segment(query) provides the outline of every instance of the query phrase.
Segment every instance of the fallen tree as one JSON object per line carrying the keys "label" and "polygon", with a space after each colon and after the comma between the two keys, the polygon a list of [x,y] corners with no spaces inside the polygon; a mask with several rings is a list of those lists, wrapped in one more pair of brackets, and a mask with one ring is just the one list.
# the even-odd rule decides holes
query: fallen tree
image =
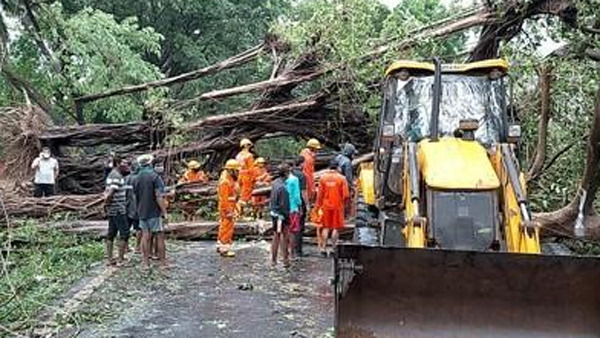
{"label": "fallen tree", "polygon": [[4,202],[7,215],[12,218],[22,217],[45,218],[49,217],[55,214],[68,212],[72,216],[79,219],[100,219],[104,217],[103,204],[104,199],[103,194],[93,194],[91,195],[63,195],[43,198],[25,197],[13,195],[5,196]]}
{"label": "fallen tree", "polygon": [[[79,195],[60,195],[47,198],[42,198],[26,197],[16,194],[11,194],[5,197],[5,205],[8,216],[15,218],[22,217],[45,218],[61,213],[69,213],[74,217],[80,219],[102,219],[105,217],[103,209],[103,193]],[[172,205],[175,209],[179,206],[177,196],[192,195],[196,199],[217,201],[217,181],[213,180],[207,183],[192,183],[178,184],[168,187],[166,191],[174,193],[175,198]],[[352,163],[356,167],[362,163],[373,160],[373,153],[368,153],[355,158]],[[254,190],[253,195],[266,195],[270,194],[270,187],[261,187]],[[315,173],[317,179],[323,174],[322,170]],[[331,158],[331,155],[327,155],[326,158]]]}
{"label": "fallen tree", "polygon": [[268,35],[262,43],[247,50],[241,53],[212,65],[190,72],[168,78],[136,85],[119,88],[100,93],[82,96],[75,98],[76,104],[89,103],[101,99],[115,96],[140,92],[155,88],[168,86],[193,80],[209,75],[214,74],[220,71],[240,66],[257,58],[262,52],[274,49],[286,49],[285,45],[274,35]]}
{"label": "fallen tree", "polygon": [[[179,240],[199,240],[216,239],[219,225],[217,221],[200,221],[198,222],[180,222],[167,224],[165,228],[165,232],[168,238]],[[71,222],[46,223],[41,226],[54,229],[77,235],[91,237],[97,239],[105,238],[107,233],[108,225],[106,221],[77,221]],[[258,222],[236,222],[234,232],[236,238],[261,237],[269,237],[273,234],[269,223],[261,228]],[[304,235],[308,237],[314,237],[316,234],[316,227],[313,223],[308,223],[305,229]],[[349,223],[344,229],[340,231],[341,236],[348,238],[352,234],[354,226]]]}
{"label": "fallen tree", "polygon": [[517,1],[507,4],[504,3],[500,4],[488,5],[487,10],[492,12],[496,11],[500,14],[495,19],[486,21],[481,31],[478,43],[473,49],[470,56],[469,61],[476,61],[497,58],[501,42],[508,41],[520,33],[525,20],[540,15],[551,15],[559,17],[561,21],[573,27],[576,26],[577,16],[577,9],[573,0],[532,0],[521,2]]}
{"label": "fallen tree", "polygon": [[133,123],[115,124],[92,124],[80,126],[56,127],[48,128],[44,130],[37,136],[40,142],[51,146],[55,148],[63,146],[80,147],[86,147],[95,146],[103,144],[127,144],[138,143],[141,147],[145,146],[147,148],[150,144],[150,136],[151,128],[149,123],[145,122],[131,122]]}

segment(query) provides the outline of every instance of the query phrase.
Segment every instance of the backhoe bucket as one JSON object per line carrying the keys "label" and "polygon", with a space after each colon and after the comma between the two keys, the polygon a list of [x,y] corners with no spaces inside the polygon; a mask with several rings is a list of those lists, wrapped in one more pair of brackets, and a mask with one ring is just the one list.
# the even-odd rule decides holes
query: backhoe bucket
{"label": "backhoe bucket", "polygon": [[336,287],[336,335],[340,337],[600,337],[600,258],[590,257],[530,255],[524,254],[371,247],[349,244],[338,246],[335,261]]}

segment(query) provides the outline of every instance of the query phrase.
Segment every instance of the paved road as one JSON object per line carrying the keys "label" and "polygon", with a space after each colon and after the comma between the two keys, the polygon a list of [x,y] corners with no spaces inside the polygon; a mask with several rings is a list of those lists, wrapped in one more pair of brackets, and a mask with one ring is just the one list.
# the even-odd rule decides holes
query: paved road
{"label": "paved road", "polygon": [[122,269],[115,273],[97,289],[80,311],[80,316],[97,320],[97,324],[84,324],[78,336],[87,337],[304,337],[331,337],[333,322],[333,300],[332,289],[329,284],[332,274],[332,260],[319,257],[311,250],[311,256],[299,261],[288,271],[281,268],[271,268],[268,263],[268,242],[237,243],[237,258],[220,258],[214,251],[214,243],[208,242],[179,243],[170,245],[173,268],[167,277],[162,277],[154,270],[147,276],[135,266]]}

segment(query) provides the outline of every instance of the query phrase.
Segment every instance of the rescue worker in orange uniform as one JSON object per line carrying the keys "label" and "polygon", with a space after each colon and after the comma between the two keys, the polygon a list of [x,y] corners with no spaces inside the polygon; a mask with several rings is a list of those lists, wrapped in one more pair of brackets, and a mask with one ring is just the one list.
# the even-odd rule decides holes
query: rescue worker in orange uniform
{"label": "rescue worker in orange uniform", "polygon": [[240,166],[236,160],[232,159],[227,161],[218,183],[218,199],[219,221],[217,252],[226,257],[232,257],[236,255],[231,249],[233,241],[235,222],[237,215],[237,188],[236,183]]}
{"label": "rescue worker in orange uniform", "polygon": [[[260,157],[256,159],[253,174],[255,185],[257,187],[264,187],[268,186],[271,182],[272,178],[266,168],[266,162],[264,158]],[[263,211],[266,204],[267,199],[267,195],[258,195],[256,196],[252,196],[252,205],[254,217],[258,220],[263,220]]]}
{"label": "rescue worker in orange uniform", "polygon": [[[178,184],[195,183],[207,183],[208,179],[207,175],[201,170],[201,166],[199,162],[195,160],[191,160],[187,165],[187,169],[178,182]],[[198,207],[196,203],[192,202],[183,201],[181,204],[181,208],[186,221],[193,221],[195,217]],[[175,199],[175,195],[174,193],[167,196],[168,203],[172,203]]]}
{"label": "rescue worker in orange uniform", "polygon": [[254,155],[249,151],[254,144],[248,139],[246,138],[241,140],[240,144],[241,150],[236,157],[236,159],[240,166],[238,181],[241,190],[240,193],[240,208],[243,214],[245,208],[251,200],[252,194],[254,187],[254,179],[253,175],[254,165]]}
{"label": "rescue worker in orange uniform", "polygon": [[[306,192],[308,199],[306,208],[309,215],[311,212],[311,206],[314,202],[316,192],[314,175],[315,171],[315,160],[317,151],[322,148],[320,142],[316,139],[313,138],[308,140],[307,147],[302,150],[299,154],[304,158],[304,162],[302,166],[302,170],[305,177],[306,187]],[[316,223],[317,228],[316,231],[317,243],[320,247],[323,240],[322,233],[322,228],[320,223]]]}
{"label": "rescue worker in orange uniform", "polygon": [[179,183],[197,183],[195,182],[203,183],[207,183],[208,179],[205,173],[201,170],[201,166],[199,162],[195,160],[191,160],[187,165],[187,169],[179,181]]}
{"label": "rescue worker in orange uniform", "polygon": [[346,179],[339,171],[337,161],[333,160],[330,164],[328,169],[320,179],[317,197],[316,208],[322,213],[323,233],[323,240],[319,249],[325,257],[327,254],[326,249],[327,239],[330,231],[332,231],[332,248],[336,247],[339,236],[338,230],[343,229],[345,220],[344,217],[345,206],[349,202],[350,196],[348,183]]}

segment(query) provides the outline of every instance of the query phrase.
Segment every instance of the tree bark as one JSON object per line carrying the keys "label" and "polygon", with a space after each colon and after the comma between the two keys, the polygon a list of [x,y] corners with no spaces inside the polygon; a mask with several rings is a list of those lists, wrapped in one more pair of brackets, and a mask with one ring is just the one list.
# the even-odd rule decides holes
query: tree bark
{"label": "tree bark", "polygon": [[455,33],[463,31],[473,27],[479,26],[490,23],[494,21],[494,16],[492,11],[486,8],[472,12],[468,12],[464,17],[459,17],[456,21],[448,22],[445,20],[433,26],[426,29],[417,31],[408,38],[401,41],[391,41],[384,45],[377,48],[373,51],[362,56],[361,59],[366,62],[384,54],[388,51],[393,49],[402,50],[407,49],[414,46],[424,39],[442,37]]}
{"label": "tree bark", "polygon": [[242,112],[227,114],[210,116],[197,121],[189,123],[183,126],[182,129],[188,131],[198,130],[210,126],[221,126],[233,123],[243,123],[251,119],[268,119],[274,116],[268,114],[287,114],[299,111],[303,109],[309,109],[315,107],[320,103],[315,99],[309,99],[304,101],[300,101],[295,103],[284,104],[262,109],[258,109]]}
{"label": "tree bark", "polygon": [[92,102],[97,100],[114,96],[135,93],[155,88],[167,86],[192,80],[216,73],[220,71],[242,65],[258,57],[265,49],[265,43],[262,43],[237,55],[207,67],[172,77],[136,85],[110,90],[105,92],[81,96],[74,99],[78,103],[85,103]]}
{"label": "tree bark", "polygon": [[128,144],[139,143],[144,146],[148,147],[150,143],[150,135],[151,129],[148,122],[131,122],[133,123],[113,124],[94,124],[79,126],[57,127],[46,129],[38,138],[41,142],[58,146],[86,147],[91,146],[97,146],[103,144]]}
{"label": "tree bark", "polygon": [[[218,221],[198,221],[196,222],[181,222],[168,224],[165,229],[165,233],[169,239],[184,240],[201,240],[216,239],[219,225]],[[100,239],[105,237],[108,227],[106,221],[77,221],[73,222],[51,223],[42,224],[43,227],[57,229],[72,234],[83,236],[87,236]],[[267,222],[265,232],[261,235],[257,222],[236,222],[234,233],[236,238],[247,237],[272,236],[272,231]],[[304,236],[315,236],[316,232],[316,228],[313,224],[308,223],[304,232]],[[353,232],[353,224],[348,224],[345,228],[340,231],[341,235],[348,236]]]}
{"label": "tree bark", "polygon": [[533,180],[542,172],[546,158],[547,146],[547,138],[548,126],[550,118],[550,104],[551,98],[550,94],[552,79],[552,66],[548,65],[541,65],[538,70],[541,103],[540,116],[538,124],[538,140],[535,153],[535,156],[527,174],[528,180]]}
{"label": "tree bark", "polygon": [[326,72],[323,71],[315,71],[304,75],[300,75],[277,77],[277,78],[225,89],[211,91],[203,94],[195,98],[179,102],[173,107],[179,110],[188,108],[200,102],[210,100],[217,100],[232,96],[261,91],[265,91],[273,89],[302,83],[311,81],[321,76]]}
{"label": "tree bark", "polygon": [[600,50],[588,49],[585,52],[588,57],[593,60],[597,62],[600,62]]}
{"label": "tree bark", "polygon": [[584,223],[588,229],[587,236],[595,234],[600,224],[597,216],[590,217],[593,213],[593,205],[600,182],[600,86],[599,86],[595,103],[591,128],[587,143],[587,159],[582,181],[580,185],[578,193],[568,205],[554,212],[537,214],[536,217],[542,226],[551,230],[562,231],[568,231],[572,233],[575,221],[581,212],[584,219]]}
{"label": "tree bark", "polygon": [[53,107],[47,99],[31,85],[31,83],[15,72],[11,68],[9,64],[5,63],[0,65],[0,71],[12,86],[19,90],[23,89],[32,100],[43,110],[49,115],[52,116],[54,111]]}
{"label": "tree bark", "polygon": [[498,57],[498,53],[501,41],[508,41],[517,35],[520,31],[525,20],[537,15],[544,14],[557,16],[564,22],[571,26],[576,26],[577,10],[573,0],[529,0],[531,1],[515,2],[488,9],[490,11],[502,11],[501,16],[485,25],[482,29],[478,43],[473,50],[469,59],[470,62],[490,59]]}

